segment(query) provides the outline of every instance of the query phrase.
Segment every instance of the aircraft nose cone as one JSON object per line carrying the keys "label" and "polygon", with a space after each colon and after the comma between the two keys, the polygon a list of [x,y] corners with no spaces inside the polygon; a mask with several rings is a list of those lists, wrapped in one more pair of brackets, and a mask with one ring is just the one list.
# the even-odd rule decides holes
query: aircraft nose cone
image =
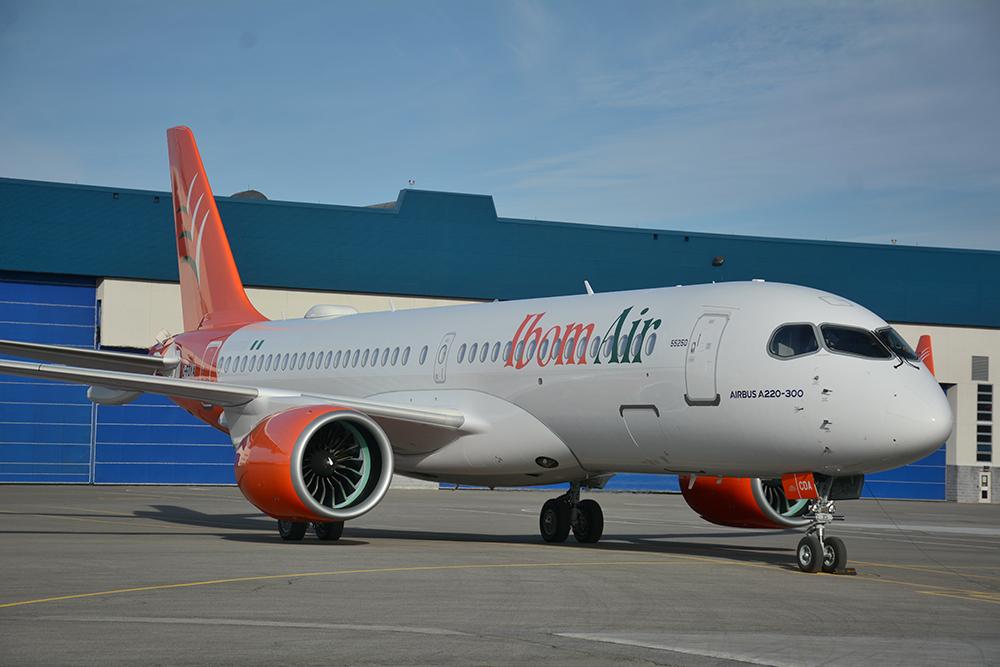
{"label": "aircraft nose cone", "polygon": [[887,410],[889,419],[894,455],[901,465],[920,459],[937,450],[949,437],[953,428],[954,420],[947,398],[935,381],[923,382],[905,391],[899,391]]}

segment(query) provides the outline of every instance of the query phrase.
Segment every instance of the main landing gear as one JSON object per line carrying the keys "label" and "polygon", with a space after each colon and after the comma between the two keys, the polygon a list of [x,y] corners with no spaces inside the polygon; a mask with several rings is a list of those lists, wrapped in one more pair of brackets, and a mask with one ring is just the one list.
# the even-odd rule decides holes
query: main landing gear
{"label": "main landing gear", "polygon": [[539,519],[539,527],[542,538],[547,542],[560,543],[566,540],[571,529],[578,543],[597,543],[602,536],[604,523],[603,511],[597,502],[590,499],[580,500],[580,484],[574,482],[567,493],[559,497],[546,501],[541,508]]}
{"label": "main landing gear", "polygon": [[799,541],[796,553],[797,566],[804,572],[813,573],[821,570],[828,573],[846,573],[847,553],[846,547],[842,539],[825,535],[826,526],[836,520],[843,520],[843,516],[835,514],[835,508],[832,500],[822,498],[811,502],[809,513],[804,516],[812,518],[812,523],[807,530],[806,535]]}
{"label": "main landing gear", "polygon": [[[280,537],[286,541],[301,541],[304,537],[310,523],[306,522],[298,522],[279,519],[277,523]],[[320,541],[329,541],[338,540],[343,534],[344,522],[315,522],[310,525],[312,525],[315,535]]]}

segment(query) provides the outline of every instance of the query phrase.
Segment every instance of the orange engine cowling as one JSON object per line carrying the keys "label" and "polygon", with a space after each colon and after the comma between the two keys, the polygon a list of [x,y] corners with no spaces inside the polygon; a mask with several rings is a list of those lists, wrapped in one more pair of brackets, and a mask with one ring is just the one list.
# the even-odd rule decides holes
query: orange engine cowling
{"label": "orange engine cowling", "polygon": [[361,413],[334,406],[304,406],[290,409],[265,418],[242,441],[236,451],[235,469],[237,484],[246,498],[265,513],[275,518],[302,521],[341,521],[358,517],[370,510],[384,497],[392,477],[393,457],[388,438],[376,422]]}
{"label": "orange engine cowling", "polygon": [[802,516],[808,508],[808,500],[787,500],[780,480],[762,480],[758,478],[717,477],[699,476],[691,485],[690,476],[684,475],[679,480],[683,496],[688,505],[706,520],[719,525],[744,528],[773,529],[804,527],[811,522]]}

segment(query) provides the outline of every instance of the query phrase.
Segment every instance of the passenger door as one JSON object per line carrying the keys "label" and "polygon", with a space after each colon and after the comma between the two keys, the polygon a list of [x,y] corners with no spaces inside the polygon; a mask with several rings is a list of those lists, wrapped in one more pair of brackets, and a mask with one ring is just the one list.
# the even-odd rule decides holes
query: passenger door
{"label": "passenger door", "polygon": [[456,335],[454,332],[445,334],[442,339],[435,357],[434,374],[434,381],[437,383],[444,383],[446,379],[447,364],[451,346]]}
{"label": "passenger door", "polygon": [[685,366],[686,393],[685,398],[688,405],[719,405],[720,399],[717,389],[717,372],[718,352],[722,336],[729,319],[728,314],[714,313],[707,313],[700,316],[696,323],[689,340]]}

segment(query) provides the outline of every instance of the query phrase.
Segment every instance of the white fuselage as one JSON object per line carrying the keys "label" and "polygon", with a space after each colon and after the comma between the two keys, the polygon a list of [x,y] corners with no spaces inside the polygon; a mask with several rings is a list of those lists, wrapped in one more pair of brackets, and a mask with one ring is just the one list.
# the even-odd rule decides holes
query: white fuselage
{"label": "white fuselage", "polygon": [[[397,472],[444,481],[492,485],[542,484],[616,472],[695,473],[768,477],[798,471],[851,474],[891,468],[927,455],[947,438],[953,421],[946,399],[927,369],[896,359],[873,359],[832,352],[821,343],[817,351],[785,360],[768,353],[768,341],[777,327],[789,323],[840,324],[872,331],[888,325],[859,305],[824,292],[787,285],[750,282],[693,286],[258,323],[232,333],[219,352],[219,381],[303,394],[346,396],[460,410],[468,416],[465,428],[453,433],[390,420],[381,421],[395,449]],[[235,424],[242,415],[230,408],[226,420]]]}

